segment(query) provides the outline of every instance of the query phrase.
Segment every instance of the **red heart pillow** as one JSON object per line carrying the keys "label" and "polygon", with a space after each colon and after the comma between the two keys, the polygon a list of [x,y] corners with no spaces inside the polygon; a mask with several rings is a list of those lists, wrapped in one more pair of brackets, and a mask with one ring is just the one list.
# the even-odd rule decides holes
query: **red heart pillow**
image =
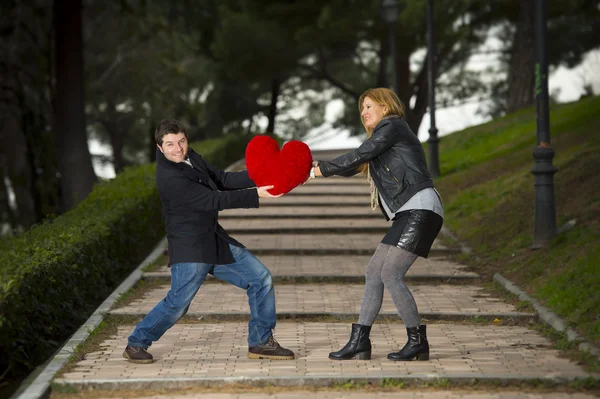
{"label": "red heart pillow", "polygon": [[246,150],[246,165],[250,178],[259,186],[275,185],[269,192],[274,195],[283,194],[287,193],[300,184],[304,183],[308,177],[312,164],[312,156],[309,148],[305,143],[294,140],[287,142],[280,151],[277,142],[272,137],[264,135],[256,135],[248,144]]}

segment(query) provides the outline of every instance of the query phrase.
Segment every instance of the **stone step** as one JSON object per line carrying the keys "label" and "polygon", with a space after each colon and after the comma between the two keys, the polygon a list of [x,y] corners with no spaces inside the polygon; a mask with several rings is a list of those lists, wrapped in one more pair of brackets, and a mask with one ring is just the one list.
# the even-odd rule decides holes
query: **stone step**
{"label": "stone step", "polygon": [[314,204],[317,206],[344,206],[344,204],[356,204],[369,206],[370,202],[370,197],[367,191],[367,193],[351,196],[334,196],[326,195],[320,196],[299,194],[293,195],[286,195],[276,198],[260,198],[260,206],[273,206],[276,204],[280,204],[293,205],[301,203],[309,203]]}
{"label": "stone step", "polygon": [[[303,220],[309,219],[308,223],[315,220],[330,220],[351,219],[354,221],[364,220],[388,223],[386,222],[381,213],[369,213],[359,214],[341,213],[337,214],[317,213],[294,213],[285,208],[260,208],[260,210],[256,210],[256,212],[247,212],[244,214],[240,213],[236,214],[219,215],[219,221],[223,226],[227,220],[237,221],[242,220],[259,220],[264,221],[272,218],[276,218],[286,223],[290,220],[305,221]],[[278,213],[277,210],[286,211],[283,213]],[[265,210],[268,214],[264,212]]]}
{"label": "stone step", "polygon": [[[295,390],[295,388],[289,388],[284,391],[276,388],[269,388],[261,389],[257,392],[218,393],[213,391],[195,392],[190,392],[190,388],[180,390],[180,394],[175,390],[170,390],[169,395],[134,396],[139,399],[266,399],[305,399],[309,396],[321,399],[593,399],[598,397],[591,394],[583,393],[552,393],[545,390],[539,390],[531,392],[520,392],[512,390],[494,392],[472,389],[467,391],[458,389],[440,391],[421,386],[418,391],[409,391],[406,387],[386,389],[379,392],[371,387],[365,387],[366,391],[361,387],[346,389],[342,387],[338,390],[311,388],[307,390]],[[211,388],[195,388],[201,391]]]}
{"label": "stone step", "polygon": [[326,196],[339,198],[340,197],[364,197],[365,195],[369,196],[371,194],[367,186],[365,189],[359,191],[358,188],[342,186],[342,187],[323,186],[323,188],[318,190],[314,188],[311,190],[303,190],[296,188],[292,191],[284,195],[286,197],[311,196],[310,197]]}
{"label": "stone step", "polygon": [[331,184],[328,185],[322,184],[315,185],[311,184],[302,185],[295,188],[290,192],[284,195],[284,197],[291,196],[305,195],[314,196],[328,195],[337,196],[348,196],[350,197],[356,195],[361,196],[370,195],[370,187],[365,181],[365,184],[358,185],[354,184],[350,185],[343,185],[339,184],[335,185]]}
{"label": "stone step", "polygon": [[351,177],[336,177],[334,176],[326,178],[319,178],[313,179],[307,182],[304,186],[309,187],[313,186],[328,185],[353,186],[365,186],[369,187],[366,177],[358,175]]}
{"label": "stone step", "polygon": [[[269,268],[276,282],[283,281],[296,281],[323,282],[330,281],[364,283],[365,268],[372,256],[337,256],[317,255],[300,257],[288,256],[264,256],[259,259]],[[466,266],[458,264],[448,260],[440,259],[433,260],[419,257],[411,267],[405,277],[405,281],[433,281],[448,282],[453,281],[466,282],[478,279],[479,275],[473,272],[466,271]],[[165,265],[153,272],[144,273],[144,278],[157,278],[170,279],[170,269]]]}
{"label": "stone step", "polygon": [[305,235],[310,234],[310,235],[333,234],[345,235],[357,233],[362,234],[376,234],[382,237],[386,234],[389,229],[389,226],[335,226],[337,225],[313,227],[308,226],[304,227],[287,226],[273,227],[260,227],[256,224],[252,226],[249,222],[248,225],[235,228],[226,228],[227,232],[232,235],[244,234],[263,235],[281,234],[282,235],[292,234]]}
{"label": "stone step", "polygon": [[360,199],[352,198],[342,202],[336,202],[332,199],[320,199],[320,197],[303,198],[306,196],[298,196],[284,201],[280,201],[280,198],[260,199],[260,208],[277,208],[292,207],[296,208],[319,207],[323,208],[325,210],[331,207],[340,207],[344,208],[351,207],[360,207],[362,206],[369,207],[369,198]]}
{"label": "stone step", "polygon": [[369,219],[365,218],[360,219],[348,218],[323,219],[319,217],[312,217],[309,219],[303,219],[297,220],[289,218],[281,218],[276,216],[266,218],[246,220],[242,219],[226,219],[220,220],[220,224],[229,232],[236,230],[249,230],[256,231],[272,229],[276,230],[296,228],[300,230],[308,228],[312,228],[321,232],[325,229],[334,229],[349,230],[354,229],[358,230],[365,229],[378,229],[377,232],[383,229],[386,231],[391,227],[392,223],[387,221],[382,217]]}
{"label": "stone step", "polygon": [[[293,234],[271,234],[255,235],[251,233],[238,233],[233,237],[252,251],[262,249],[273,248],[282,250],[287,249],[363,249],[371,251],[375,250],[383,237],[383,234],[371,234],[351,233],[342,235],[338,234],[323,234],[315,235]],[[437,249],[448,249],[436,239],[431,247]]]}
{"label": "stone step", "polygon": [[225,210],[219,213],[219,219],[222,220],[229,217],[270,217],[275,216],[279,217],[286,216],[291,216],[296,218],[309,217],[321,217],[326,214],[329,217],[350,217],[355,218],[376,217],[385,220],[380,209],[372,210],[367,202],[359,205],[338,207],[331,206],[299,207],[287,204],[283,206],[276,206],[272,207],[266,206],[256,209],[235,209]]}
{"label": "stone step", "polygon": [[[349,233],[341,234],[331,233],[309,234],[299,234],[295,233],[281,234],[265,233],[259,235],[245,232],[232,234],[234,238],[251,250],[256,256],[271,255],[299,255],[303,256],[312,255],[372,255],[384,236],[384,232],[372,233]],[[444,256],[461,252],[458,248],[448,248],[436,240],[433,244],[430,256]]]}
{"label": "stone step", "polygon": [[538,333],[523,326],[472,325],[454,324],[429,324],[428,333],[431,350],[429,361],[393,362],[386,358],[388,352],[397,350],[404,345],[406,338],[403,324],[376,324],[371,331],[372,359],[368,361],[360,360],[336,361],[328,359],[328,353],[340,349],[348,340],[351,325],[344,323],[298,322],[279,322],[275,331],[275,337],[281,345],[295,351],[297,359],[288,361],[251,360],[247,358],[247,322],[220,323],[177,324],[149,349],[157,361],[151,364],[131,364],[121,357],[128,337],[135,325],[120,325],[115,335],[103,341],[96,352],[89,353],[70,370],[57,378],[54,383],[86,389],[172,389],[196,386],[235,384],[286,386],[330,386],[335,383],[364,382],[379,384],[386,380],[417,382],[446,380],[451,383],[470,383],[474,380],[497,383],[509,382],[516,384],[529,381],[565,385],[572,381],[599,377],[583,370],[581,366],[564,358],[559,351],[551,348],[551,342]]}
{"label": "stone step", "polygon": [[[410,285],[422,317],[429,319],[460,320],[476,317],[488,319],[522,318],[531,319],[536,316],[528,312],[520,312],[513,306],[485,292],[482,287],[470,285]],[[364,284],[281,284],[275,286],[277,314],[281,318],[302,318],[328,316],[338,317],[344,319],[357,319],[364,290]],[[187,317],[220,318],[234,318],[247,319],[249,314],[248,299],[245,291],[229,284],[203,284],[192,302],[187,313]],[[166,284],[147,291],[138,299],[110,311],[113,315],[145,315],[164,298],[170,289],[170,285]],[[397,310],[386,290],[379,317],[397,319]]]}

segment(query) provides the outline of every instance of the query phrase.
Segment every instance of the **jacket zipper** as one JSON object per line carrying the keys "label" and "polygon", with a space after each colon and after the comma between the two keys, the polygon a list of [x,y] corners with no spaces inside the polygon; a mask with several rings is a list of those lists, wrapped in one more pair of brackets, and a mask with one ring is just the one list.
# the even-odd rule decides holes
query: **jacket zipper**
{"label": "jacket zipper", "polygon": [[384,165],[384,166],[386,169],[398,184],[400,184],[398,180],[394,174],[393,176],[393,174],[387,165]]}

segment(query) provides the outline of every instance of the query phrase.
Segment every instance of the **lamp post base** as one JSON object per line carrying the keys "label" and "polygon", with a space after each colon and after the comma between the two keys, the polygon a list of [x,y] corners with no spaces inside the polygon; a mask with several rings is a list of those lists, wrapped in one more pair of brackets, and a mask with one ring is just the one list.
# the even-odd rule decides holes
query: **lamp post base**
{"label": "lamp post base", "polygon": [[533,151],[533,156],[535,160],[535,164],[531,171],[535,178],[535,204],[534,211],[535,215],[534,234],[532,249],[539,249],[548,245],[557,234],[553,176],[558,170],[552,163],[555,153],[548,143],[543,142]]}

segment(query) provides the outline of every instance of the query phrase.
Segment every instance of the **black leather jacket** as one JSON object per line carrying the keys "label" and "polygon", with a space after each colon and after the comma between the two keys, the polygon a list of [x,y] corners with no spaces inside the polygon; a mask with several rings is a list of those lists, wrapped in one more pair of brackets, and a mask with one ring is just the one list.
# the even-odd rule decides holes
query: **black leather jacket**
{"label": "black leather jacket", "polygon": [[399,209],[415,194],[422,189],[435,186],[429,173],[423,148],[417,137],[411,130],[406,122],[398,116],[389,116],[383,118],[376,126],[371,137],[364,142],[360,147],[331,161],[319,161],[320,172],[326,177],[333,175],[351,176],[358,173],[357,167],[369,161],[370,174],[377,188],[391,211],[395,213]]}

